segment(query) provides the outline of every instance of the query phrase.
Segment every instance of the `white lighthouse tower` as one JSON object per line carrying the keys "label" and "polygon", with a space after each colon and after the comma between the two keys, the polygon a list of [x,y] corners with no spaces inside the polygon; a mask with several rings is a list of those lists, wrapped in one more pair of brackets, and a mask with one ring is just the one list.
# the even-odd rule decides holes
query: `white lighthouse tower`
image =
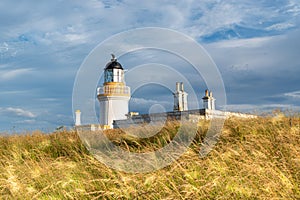
{"label": "white lighthouse tower", "polygon": [[126,86],[124,78],[124,69],[112,53],[112,58],[110,62],[106,65],[104,73],[104,83],[102,87],[98,87],[97,92],[97,96],[100,103],[100,125],[105,129],[109,129],[113,128],[113,121],[116,120],[127,119],[128,109],[128,105],[130,98],[130,87]]}

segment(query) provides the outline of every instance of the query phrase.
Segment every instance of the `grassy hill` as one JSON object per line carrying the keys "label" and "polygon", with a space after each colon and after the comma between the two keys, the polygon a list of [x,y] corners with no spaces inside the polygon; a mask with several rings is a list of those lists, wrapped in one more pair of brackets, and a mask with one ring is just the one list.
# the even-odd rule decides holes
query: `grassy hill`
{"label": "grassy hill", "polygon": [[[197,137],[186,153],[170,166],[147,174],[134,174],[121,172],[108,168],[97,160],[87,151],[74,131],[62,131],[57,133],[47,134],[36,132],[26,135],[0,136],[0,196],[4,199],[95,199],[103,198],[108,199],[122,198],[127,199],[266,199],[300,199],[300,116],[289,118],[280,114],[276,116],[245,120],[235,119],[226,120],[220,140],[214,149],[207,157],[200,159],[198,154],[201,141],[207,129],[208,124],[204,122],[199,128]],[[171,139],[171,135],[176,133],[177,123],[167,125],[157,136],[150,139],[136,140],[127,137],[117,130],[111,131],[107,133],[114,143],[130,151],[146,151],[160,148]]]}

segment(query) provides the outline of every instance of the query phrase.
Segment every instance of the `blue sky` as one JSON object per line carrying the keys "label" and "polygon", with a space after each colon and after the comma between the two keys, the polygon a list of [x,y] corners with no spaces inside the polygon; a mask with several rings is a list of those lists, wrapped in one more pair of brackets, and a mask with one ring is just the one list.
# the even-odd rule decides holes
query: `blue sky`
{"label": "blue sky", "polygon": [[[194,0],[180,1],[138,1],[130,0],[126,1],[68,0],[38,1],[28,0],[24,1],[6,0],[0,1],[0,132],[11,131],[23,131],[37,129],[45,131],[53,131],[57,126],[64,125],[69,126],[73,124],[72,108],[72,90],[77,71],[84,59],[95,46],[114,34],[134,28],[150,27],[160,27],[173,29],[181,32],[193,38],[203,45],[217,65],[223,78],[227,94],[228,108],[232,110],[245,111],[262,111],[277,108],[299,110],[300,106],[300,61],[299,57],[300,47],[300,4],[298,0],[231,1],[210,0],[198,1]],[[170,98],[162,88],[157,88],[157,95],[153,97],[148,96],[141,89],[132,103],[138,110],[142,111],[159,99],[166,103],[166,109],[171,108],[172,104],[168,104]],[[203,83],[199,82],[199,88],[205,89]],[[123,58],[123,65],[127,64]]]}

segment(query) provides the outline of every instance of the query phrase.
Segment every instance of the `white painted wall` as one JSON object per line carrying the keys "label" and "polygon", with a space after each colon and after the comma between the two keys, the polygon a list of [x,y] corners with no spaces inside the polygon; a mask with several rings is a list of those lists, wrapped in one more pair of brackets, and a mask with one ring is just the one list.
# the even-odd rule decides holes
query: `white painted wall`
{"label": "white painted wall", "polygon": [[79,110],[78,109],[75,113],[75,126],[80,126],[81,124],[81,111]]}
{"label": "white painted wall", "polygon": [[113,122],[114,120],[118,120],[127,119],[128,109],[128,105],[130,97],[128,96],[98,96],[98,97],[100,104],[100,124],[103,125],[109,125],[112,129],[113,127]]}
{"label": "white painted wall", "polygon": [[206,109],[211,110],[211,104],[212,106],[210,99],[209,98],[207,99],[203,99],[203,108]]}

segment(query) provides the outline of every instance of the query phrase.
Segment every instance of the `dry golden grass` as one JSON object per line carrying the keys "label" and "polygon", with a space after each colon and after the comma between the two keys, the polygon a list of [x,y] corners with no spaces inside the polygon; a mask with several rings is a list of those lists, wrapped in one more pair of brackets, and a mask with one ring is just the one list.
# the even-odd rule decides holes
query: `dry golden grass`
{"label": "dry golden grass", "polygon": [[[64,131],[47,135],[37,132],[28,135],[0,136],[0,194],[3,199],[113,199],[121,198],[126,199],[274,199],[300,199],[300,121],[299,117],[288,118],[281,115],[275,117],[269,117],[243,120],[237,119],[230,119],[226,121],[220,140],[214,149],[207,157],[200,159],[198,153],[201,141],[207,129],[207,122],[203,122],[198,132],[197,138],[184,155],[170,166],[160,170],[145,174],[133,174],[116,171],[108,168],[90,155],[75,132]],[[166,144],[176,133],[178,124],[174,123],[165,127],[159,135],[146,139],[135,139],[122,134],[119,130],[108,131],[109,138],[113,140],[115,144],[129,150],[138,152],[157,149]]]}

